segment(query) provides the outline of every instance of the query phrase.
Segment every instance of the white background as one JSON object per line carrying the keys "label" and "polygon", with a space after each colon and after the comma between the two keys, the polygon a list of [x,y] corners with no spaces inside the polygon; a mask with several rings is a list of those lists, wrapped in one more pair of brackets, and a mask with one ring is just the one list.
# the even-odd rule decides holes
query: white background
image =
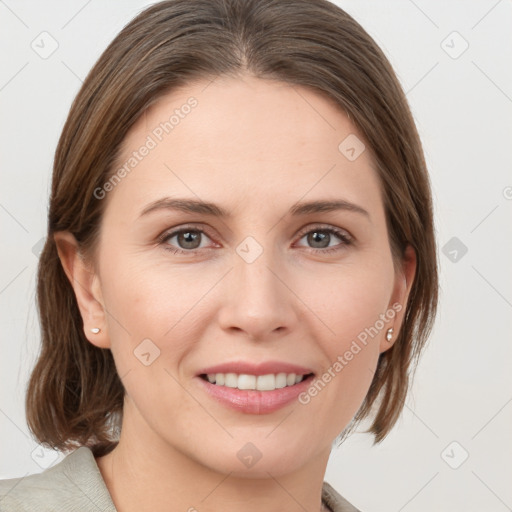
{"label": "white background", "polygon": [[[364,1],[336,2],[360,22],[387,54],[407,94],[423,142],[432,180],[441,267],[441,301],[436,326],[399,423],[382,445],[372,447],[370,435],[356,433],[332,453],[325,479],[362,511],[503,511],[512,509],[512,342],[512,264],[511,220],[512,205],[511,140],[512,124],[512,5],[510,1]],[[34,302],[38,244],[45,235],[47,204],[54,150],[71,103],[88,71],[119,30],[148,3],[142,0],[109,2],[89,1],[47,2],[0,0],[0,127],[1,161],[0,220],[1,231],[0,302],[1,355],[0,360],[0,479],[43,471],[31,454],[39,446],[28,434],[24,413],[24,389],[39,347],[38,321]],[[31,42],[46,30],[58,43],[57,51],[44,60],[31,47]],[[455,236],[469,249],[454,263],[441,250]],[[469,456],[457,470],[448,465],[456,465],[467,451]],[[470,45],[458,58],[451,58],[463,48],[464,40]],[[47,465],[55,462],[45,454]]]}

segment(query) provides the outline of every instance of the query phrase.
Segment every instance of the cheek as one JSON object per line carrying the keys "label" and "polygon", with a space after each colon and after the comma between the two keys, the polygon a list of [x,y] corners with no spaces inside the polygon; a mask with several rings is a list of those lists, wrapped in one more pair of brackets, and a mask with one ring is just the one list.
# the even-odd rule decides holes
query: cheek
{"label": "cheek", "polygon": [[[149,266],[142,258],[132,257],[122,257],[117,253],[105,257],[105,264],[102,268],[102,288],[105,308],[108,310],[107,319],[112,352],[118,373],[128,394],[139,408],[149,407],[150,402],[159,407],[172,409],[172,404],[180,403],[181,389],[169,374],[175,375],[175,367],[190,349],[186,342],[191,339],[184,333],[187,323],[187,313],[200,296],[207,292],[199,284],[195,285],[183,281],[176,270],[166,270],[157,266]],[[172,348],[164,340],[173,339]],[[164,389],[165,399],[161,398]],[[179,406],[185,408],[187,404]]]}
{"label": "cheek", "polygon": [[360,406],[372,381],[380,352],[380,343],[383,338],[391,316],[386,319],[393,286],[393,268],[391,259],[387,261],[375,261],[367,265],[362,263],[348,267],[333,269],[328,275],[316,276],[314,287],[310,286],[308,291],[304,280],[303,292],[308,295],[304,300],[311,308],[317,317],[316,337],[325,357],[323,371],[317,378],[316,384],[311,386],[302,402],[317,401],[313,407],[320,406],[321,401],[329,406],[334,421],[330,424],[336,426],[347,424]]}
{"label": "cheek", "polygon": [[[125,373],[132,363],[134,350],[146,339],[151,339],[161,351],[160,364],[165,359],[168,364],[178,361],[190,348],[189,343],[194,334],[190,329],[197,329],[198,322],[191,322],[200,314],[201,298],[205,297],[219,278],[214,271],[205,274],[198,271],[198,266],[184,265],[148,264],[149,258],[142,256],[123,257],[117,253],[104,258],[105,264],[102,268],[102,290],[107,313],[108,326],[114,358]],[[171,354],[166,348],[169,339],[173,340]]]}
{"label": "cheek", "polygon": [[390,306],[389,302],[393,291],[394,272],[391,259],[383,261],[354,262],[334,267],[327,272],[313,274],[309,277],[300,278],[302,285],[299,293],[304,297],[304,302],[309,305],[324,328],[321,339],[326,340],[329,353],[337,353],[353,340],[358,338],[363,341],[368,330],[376,337],[373,327],[377,328],[380,338],[384,335],[384,323],[380,319]]}
{"label": "cheek", "polygon": [[[160,337],[196,302],[207,289],[208,280],[199,277],[197,268],[175,265],[151,264],[151,258],[141,256],[123,257],[105,257],[106,262],[103,283],[105,301],[124,321],[137,329],[147,329],[152,332],[157,332]],[[115,266],[108,263],[115,262]]]}

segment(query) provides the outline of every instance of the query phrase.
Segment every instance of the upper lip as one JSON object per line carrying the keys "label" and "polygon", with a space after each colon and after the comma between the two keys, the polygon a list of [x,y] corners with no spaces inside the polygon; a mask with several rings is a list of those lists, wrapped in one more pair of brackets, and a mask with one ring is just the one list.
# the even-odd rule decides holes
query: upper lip
{"label": "upper lip", "polygon": [[231,362],[227,362],[201,369],[197,375],[208,374],[224,373],[246,374],[259,376],[260,375],[284,373],[290,374],[303,375],[313,373],[312,369],[286,362],[274,361],[269,361],[257,363],[244,361],[235,361]]}

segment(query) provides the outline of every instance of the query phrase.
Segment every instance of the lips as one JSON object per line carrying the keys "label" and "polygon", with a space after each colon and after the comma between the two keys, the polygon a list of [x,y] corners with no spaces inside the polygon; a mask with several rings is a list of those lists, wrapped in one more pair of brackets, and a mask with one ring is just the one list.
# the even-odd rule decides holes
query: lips
{"label": "lips", "polygon": [[[218,403],[238,412],[248,414],[269,414],[295,402],[299,394],[305,391],[314,378],[314,373],[307,367],[284,362],[270,361],[256,364],[242,361],[237,361],[203,368],[198,372],[195,381],[204,392]],[[215,383],[215,378],[233,379],[241,375],[244,382],[250,378],[259,380],[276,375],[276,388],[278,379],[285,375],[290,378],[293,374],[296,379],[295,384],[291,383],[279,388],[266,390],[248,389],[241,389],[230,386],[234,383]]]}

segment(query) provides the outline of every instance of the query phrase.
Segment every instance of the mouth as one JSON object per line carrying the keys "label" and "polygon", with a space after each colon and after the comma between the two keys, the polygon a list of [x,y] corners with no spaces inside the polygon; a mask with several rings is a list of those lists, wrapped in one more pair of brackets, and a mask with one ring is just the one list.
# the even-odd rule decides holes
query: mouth
{"label": "mouth", "polygon": [[[297,401],[299,396],[308,389],[316,375],[306,368],[280,364],[267,364],[258,366],[242,364],[234,365],[230,364],[229,366],[223,365],[207,369],[196,375],[196,381],[204,393],[218,404],[240,413],[258,415],[269,414]],[[277,368],[286,371],[271,372]]]}

